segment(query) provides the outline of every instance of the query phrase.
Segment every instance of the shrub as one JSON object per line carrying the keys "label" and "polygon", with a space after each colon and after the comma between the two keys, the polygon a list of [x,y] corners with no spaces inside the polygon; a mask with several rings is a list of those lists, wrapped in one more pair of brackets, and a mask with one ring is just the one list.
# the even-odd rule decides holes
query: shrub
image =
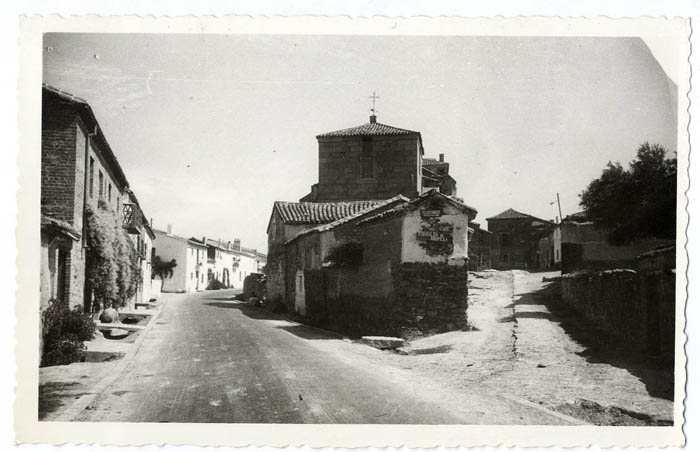
{"label": "shrub", "polygon": [[83,341],[92,339],[95,331],[95,325],[89,314],[85,314],[79,305],[71,311],[65,302],[52,300],[42,315],[42,327],[43,349],[41,360],[41,366],[63,365],[82,360],[85,355],[85,348]]}
{"label": "shrub", "polygon": [[207,290],[219,290],[225,288],[225,286],[222,282],[215,278],[214,278],[209,281],[209,282],[207,286]]}

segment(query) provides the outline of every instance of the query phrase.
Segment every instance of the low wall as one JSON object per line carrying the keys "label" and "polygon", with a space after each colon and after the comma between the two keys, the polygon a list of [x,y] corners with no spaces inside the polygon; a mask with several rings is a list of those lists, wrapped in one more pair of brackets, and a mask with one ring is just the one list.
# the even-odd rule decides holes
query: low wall
{"label": "low wall", "polygon": [[325,268],[317,270],[307,270],[304,275],[305,289],[306,315],[310,323],[355,337],[371,335],[409,336],[418,333],[433,333],[464,328],[467,324],[467,267],[442,264],[416,263],[405,263],[385,267],[383,271],[378,267],[351,269]]}
{"label": "low wall", "polygon": [[[671,267],[675,260],[656,257],[654,263],[647,259],[637,260],[636,269],[621,269],[575,274],[566,274],[562,276],[562,301],[607,332],[615,345],[634,352],[658,355],[672,360],[674,353],[675,327],[675,271]],[[675,249],[664,251],[675,256]]]}

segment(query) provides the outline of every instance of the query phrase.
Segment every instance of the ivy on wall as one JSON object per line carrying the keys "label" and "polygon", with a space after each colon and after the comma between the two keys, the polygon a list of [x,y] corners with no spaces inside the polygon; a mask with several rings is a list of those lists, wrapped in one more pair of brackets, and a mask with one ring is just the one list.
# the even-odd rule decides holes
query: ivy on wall
{"label": "ivy on wall", "polygon": [[327,263],[334,267],[357,267],[362,263],[363,257],[363,246],[361,242],[353,240],[350,240],[339,245],[330,250],[326,259],[326,263]]}
{"label": "ivy on wall", "polygon": [[[86,212],[86,236],[88,249],[86,256],[86,282],[92,291],[96,304],[89,306],[92,312],[109,307],[123,307],[136,293],[139,286],[142,282],[142,278],[139,260],[132,239],[122,226],[119,216],[110,210],[101,200],[96,209],[88,205]],[[89,298],[85,303],[90,303]]]}

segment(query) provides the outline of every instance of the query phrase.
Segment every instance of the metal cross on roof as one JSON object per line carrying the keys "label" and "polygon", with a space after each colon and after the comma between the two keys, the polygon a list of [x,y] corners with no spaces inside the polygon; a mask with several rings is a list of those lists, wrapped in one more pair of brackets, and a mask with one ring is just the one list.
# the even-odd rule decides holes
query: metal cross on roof
{"label": "metal cross on roof", "polygon": [[374,114],[376,113],[375,106],[376,108],[375,102],[376,104],[376,99],[378,99],[381,97],[376,95],[376,91],[375,93],[374,90],[372,96],[369,96],[370,100],[371,98],[373,102],[372,107],[370,111]]}

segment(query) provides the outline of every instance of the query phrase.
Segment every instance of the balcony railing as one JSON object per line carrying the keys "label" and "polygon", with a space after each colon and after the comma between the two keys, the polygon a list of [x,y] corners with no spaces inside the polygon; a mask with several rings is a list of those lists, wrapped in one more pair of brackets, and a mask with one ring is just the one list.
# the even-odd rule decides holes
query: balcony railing
{"label": "balcony railing", "polygon": [[123,215],[122,222],[123,226],[129,233],[134,234],[139,234],[143,227],[143,215],[137,204],[130,203],[123,203]]}

